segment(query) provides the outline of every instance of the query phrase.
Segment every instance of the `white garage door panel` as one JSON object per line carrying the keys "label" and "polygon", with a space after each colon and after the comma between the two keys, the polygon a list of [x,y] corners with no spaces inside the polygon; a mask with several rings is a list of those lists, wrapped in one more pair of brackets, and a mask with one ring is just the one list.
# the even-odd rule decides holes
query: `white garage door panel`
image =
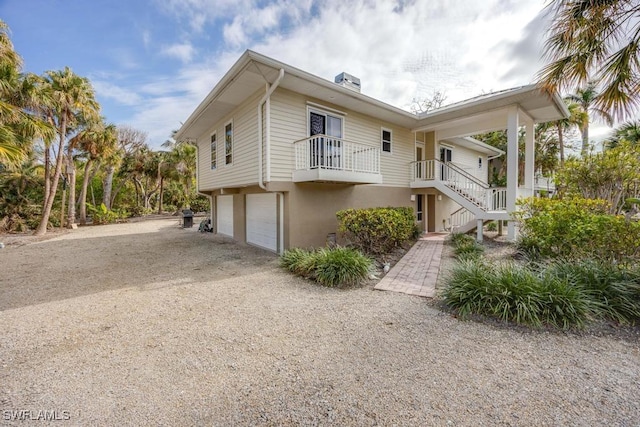
{"label": "white garage door panel", "polygon": [[273,251],[277,251],[277,200],[275,194],[249,194],[246,199],[246,206],[247,242]]}
{"label": "white garage door panel", "polygon": [[226,235],[233,238],[233,198],[232,194],[227,196],[216,196],[217,206],[217,233]]}

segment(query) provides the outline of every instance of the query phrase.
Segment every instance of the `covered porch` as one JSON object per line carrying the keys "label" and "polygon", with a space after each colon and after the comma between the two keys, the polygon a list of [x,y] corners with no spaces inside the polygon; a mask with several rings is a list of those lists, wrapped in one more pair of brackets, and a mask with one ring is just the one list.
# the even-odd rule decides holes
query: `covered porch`
{"label": "covered porch", "polygon": [[[523,87],[485,95],[439,109],[421,116],[418,127],[413,130],[416,141],[416,159],[410,166],[410,185],[412,189],[433,188],[470,212],[476,224],[478,241],[483,240],[482,227],[486,220],[508,220],[507,234],[509,241],[517,238],[513,214],[517,209],[516,202],[519,197],[533,197],[535,192],[535,124],[558,120],[568,116],[568,111],[559,95],[549,95],[532,85]],[[490,187],[486,178],[467,170],[452,160],[445,148],[452,142],[456,144],[474,143],[471,136],[496,130],[506,130],[507,140],[506,161],[507,165],[506,178],[507,184],[505,188]],[[524,179],[519,183],[519,132],[524,129]]]}

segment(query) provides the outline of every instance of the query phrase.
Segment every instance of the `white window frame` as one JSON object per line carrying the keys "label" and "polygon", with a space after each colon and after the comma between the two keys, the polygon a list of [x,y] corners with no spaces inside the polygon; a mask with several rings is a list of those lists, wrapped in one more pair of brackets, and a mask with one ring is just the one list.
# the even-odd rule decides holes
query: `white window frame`
{"label": "white window frame", "polygon": [[[218,159],[218,146],[217,131],[213,131],[215,132],[211,133],[209,141],[210,141],[210,166],[211,170],[213,170],[217,169]],[[215,164],[213,160],[212,157],[214,151],[213,147],[214,147],[215,144],[215,154],[216,152],[215,162]],[[211,141],[215,138],[215,143]]]}
{"label": "white window frame", "polygon": [[313,107],[307,105],[306,124],[306,134],[308,138],[310,135],[310,114],[313,113],[325,116],[325,127],[326,125],[326,117],[329,116],[340,119],[341,123],[341,136],[338,138],[344,140],[345,138],[345,115],[338,111],[328,108],[325,109]]}
{"label": "white window frame", "polygon": [[[224,165],[229,166],[233,164],[234,157],[234,125],[233,120],[226,122],[223,129],[224,129],[223,133],[224,137]],[[231,128],[231,154],[230,152],[231,157],[231,161],[227,163],[227,156],[229,155],[227,152],[227,128],[230,124]]]}
{"label": "white window frame", "polygon": [[[393,132],[391,129],[382,127],[381,130],[381,152],[383,153],[392,154],[393,152]],[[388,151],[384,150],[384,146],[385,142],[384,137],[384,132],[388,132],[389,134],[389,149]]]}

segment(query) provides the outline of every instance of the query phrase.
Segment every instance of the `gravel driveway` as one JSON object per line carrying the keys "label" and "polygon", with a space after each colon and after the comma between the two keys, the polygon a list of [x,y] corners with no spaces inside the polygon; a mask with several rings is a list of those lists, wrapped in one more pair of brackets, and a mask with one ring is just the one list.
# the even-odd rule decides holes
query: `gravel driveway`
{"label": "gravel driveway", "polygon": [[439,311],[424,299],[366,288],[342,291],[323,288],[280,271],[275,255],[192,230],[181,230],[177,218],[85,228],[49,240],[0,249],[0,425],[47,425],[36,417],[58,417],[54,425],[405,425],[639,426],[640,418],[640,341],[637,335],[598,336],[524,331],[509,327],[461,321]]}

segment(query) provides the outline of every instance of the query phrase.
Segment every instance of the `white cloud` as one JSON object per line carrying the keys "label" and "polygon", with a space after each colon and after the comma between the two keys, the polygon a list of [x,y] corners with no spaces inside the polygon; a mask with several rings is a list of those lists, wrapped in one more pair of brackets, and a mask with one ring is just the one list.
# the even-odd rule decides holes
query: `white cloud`
{"label": "white cloud", "polygon": [[166,46],[161,49],[160,54],[177,59],[184,63],[190,63],[195,53],[194,47],[189,43],[178,43]]}
{"label": "white cloud", "polygon": [[[394,105],[408,109],[412,99],[429,97],[436,90],[445,91],[447,104],[488,92],[530,83],[539,65],[536,61],[536,46],[544,29],[540,22],[529,24],[544,7],[545,0],[487,0],[482,2],[461,0],[360,0],[356,1],[328,0],[321,2],[288,0],[273,2],[250,0],[168,0],[162,8],[198,32],[218,31],[224,39],[222,44],[215,44],[207,57],[197,58],[193,50],[176,48],[172,53],[186,64],[177,77],[150,82],[141,88],[141,92],[157,97],[135,116],[152,136],[160,128],[163,139],[184,120],[247,47],[330,80],[343,70],[361,78],[364,93]],[[198,35],[194,33],[187,40],[194,42]],[[206,47],[199,45],[199,51],[206,52]]]}
{"label": "white cloud", "polygon": [[109,99],[112,99],[123,105],[133,106],[137,105],[142,101],[142,97],[129,89],[121,87],[109,82],[102,80],[93,80],[92,83],[98,97]]}

